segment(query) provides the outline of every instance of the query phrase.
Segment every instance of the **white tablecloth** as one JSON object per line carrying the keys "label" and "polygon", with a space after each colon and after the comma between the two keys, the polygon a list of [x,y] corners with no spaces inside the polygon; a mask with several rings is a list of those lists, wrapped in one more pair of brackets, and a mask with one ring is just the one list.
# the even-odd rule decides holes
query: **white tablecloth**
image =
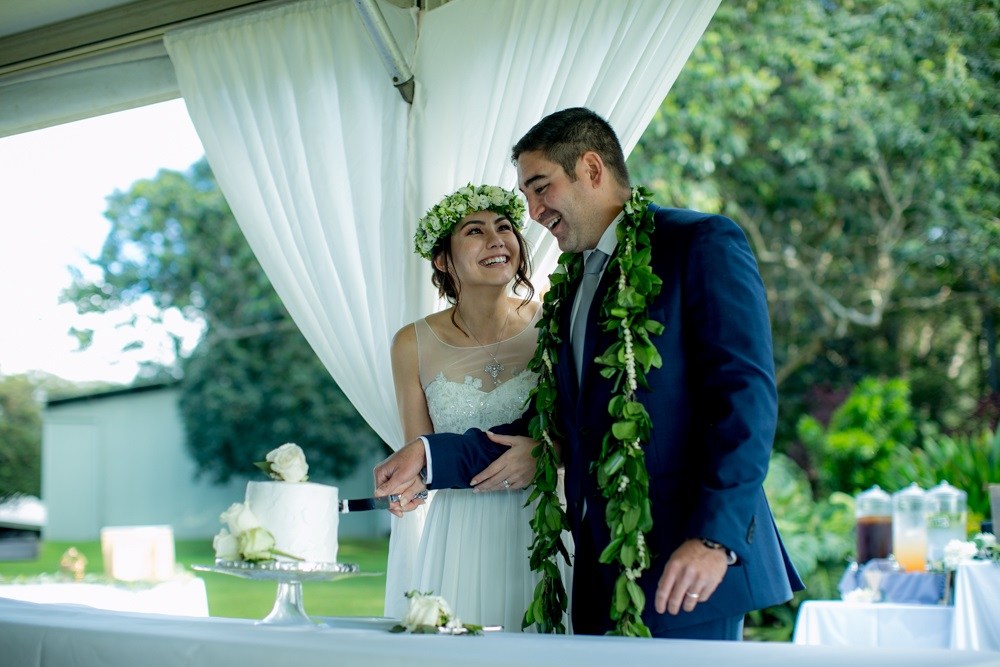
{"label": "white tablecloth", "polygon": [[954,606],[888,603],[853,603],[830,600],[804,602],[800,607],[794,634],[794,643],[816,645],[886,647],[929,647],[1000,652],[1000,567],[985,561],[966,561],[959,566],[954,579]]}
{"label": "white tablecloth", "polygon": [[772,667],[784,665],[803,667],[997,667],[996,655],[990,653],[919,649],[885,649],[878,651],[863,648],[801,646],[788,643],[717,642],[674,640],[645,640],[610,637],[565,637],[494,633],[479,638],[397,634],[386,631],[391,622],[375,619],[329,619],[330,628],[265,626],[244,620],[213,618],[189,618],[114,612],[64,605],[43,605],[0,599],[0,662],[6,667],[111,667],[141,665],[151,667],[238,665],[244,667],[291,665],[298,667],[370,667],[374,665],[404,665],[408,667],[507,667],[529,665],[552,667],[608,667],[614,665],[738,665],[742,667]]}
{"label": "white tablecloth", "polygon": [[954,611],[952,607],[936,605],[913,605],[893,603],[858,603],[828,600],[813,600],[802,603],[799,609],[793,640],[797,644],[833,646],[930,648],[950,648]]}
{"label": "white tablecloth", "polygon": [[153,585],[108,585],[92,583],[40,583],[0,585],[0,598],[47,604],[73,604],[114,611],[162,614],[177,616],[207,617],[209,613],[205,582],[198,577],[186,576]]}
{"label": "white tablecloth", "polygon": [[960,565],[955,577],[955,610],[951,645],[956,648],[979,650],[1000,651],[1000,567],[986,561],[972,561]]}

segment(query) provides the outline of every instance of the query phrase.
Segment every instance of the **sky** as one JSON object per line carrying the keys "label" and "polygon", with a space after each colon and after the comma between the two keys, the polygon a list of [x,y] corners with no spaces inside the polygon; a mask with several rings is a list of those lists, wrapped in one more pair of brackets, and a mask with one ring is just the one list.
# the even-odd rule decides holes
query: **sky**
{"label": "sky", "polygon": [[[146,349],[122,353],[122,347],[135,337],[115,325],[132,317],[132,313],[80,316],[71,304],[59,304],[59,293],[72,282],[67,266],[75,266],[92,279],[99,275],[86,259],[97,255],[111,227],[104,215],[107,197],[117,190],[126,190],[137,180],[154,177],[161,168],[185,170],[205,153],[181,100],[175,100],[0,139],[0,375],[13,375],[38,369],[75,382],[100,381],[131,383],[142,360],[172,361],[172,351],[163,332],[146,328],[141,335]],[[80,352],[75,338],[67,333],[71,327],[96,329],[93,346]],[[168,325],[184,333],[190,345],[197,339],[198,327],[184,324],[178,314]],[[152,311],[150,304],[139,304],[138,311]]]}

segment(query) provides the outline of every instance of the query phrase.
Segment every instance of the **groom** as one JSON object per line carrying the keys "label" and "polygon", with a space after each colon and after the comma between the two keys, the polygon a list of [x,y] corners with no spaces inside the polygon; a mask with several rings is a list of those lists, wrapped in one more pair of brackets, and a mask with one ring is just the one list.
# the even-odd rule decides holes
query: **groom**
{"label": "groom", "polygon": [[[648,601],[642,618],[655,637],[740,640],[745,612],[785,602],[803,586],[786,554],[763,491],[776,424],[777,401],[769,320],[764,288],[744,233],[727,217],[651,205],[656,223],[650,236],[651,268],[662,281],[662,289],[649,305],[648,316],[665,327],[653,340],[663,364],[647,372],[648,389],[640,388],[636,395],[652,419],[652,435],[644,447],[653,525],[646,539],[652,556],[651,568],[639,580]],[[605,518],[606,503],[592,465],[611,426],[607,405],[616,389],[592,360],[616,341],[615,333],[598,327],[602,300],[619,285],[606,259],[620,253],[616,233],[632,191],[619,140],[608,123],[587,108],[572,108],[553,113],[536,124],[513,148],[519,187],[528,201],[530,217],[547,228],[564,252],[583,253],[596,288],[571,285],[568,304],[559,313],[558,331],[565,332],[555,366],[568,514],[575,544],[572,604],[573,629],[576,634],[603,634],[613,627],[609,615],[616,572],[598,559],[610,540]],[[375,468],[376,495],[406,493],[422,472],[431,488],[464,487],[521,435],[489,437],[474,429],[464,434],[432,434],[407,444]],[[526,434],[525,420],[496,432]]]}

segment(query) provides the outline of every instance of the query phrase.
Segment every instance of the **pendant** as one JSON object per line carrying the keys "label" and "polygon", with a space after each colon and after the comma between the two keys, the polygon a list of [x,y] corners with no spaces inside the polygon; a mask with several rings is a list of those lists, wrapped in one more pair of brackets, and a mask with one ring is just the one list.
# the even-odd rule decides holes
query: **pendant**
{"label": "pendant", "polygon": [[499,374],[506,368],[501,363],[494,359],[493,364],[487,364],[484,368],[485,372],[491,376],[496,387],[501,383],[498,379]]}

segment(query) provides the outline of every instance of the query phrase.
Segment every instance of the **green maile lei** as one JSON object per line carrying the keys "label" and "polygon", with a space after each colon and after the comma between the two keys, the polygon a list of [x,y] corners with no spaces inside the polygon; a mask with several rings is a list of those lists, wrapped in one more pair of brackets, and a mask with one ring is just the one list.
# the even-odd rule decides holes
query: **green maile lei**
{"label": "green maile lei", "polygon": [[[609,290],[600,307],[599,326],[605,331],[615,331],[618,337],[595,361],[602,366],[601,375],[612,382],[612,397],[607,407],[613,426],[603,435],[600,458],[591,465],[607,503],[606,519],[612,540],[599,557],[602,563],[616,565],[619,571],[612,597],[610,617],[615,623],[611,635],[650,637],[650,632],[641,619],[646,597],[636,581],[651,563],[645,539],[652,525],[643,443],[648,442],[653,424],[644,406],[636,398],[637,388],[649,389],[646,374],[663,363],[650,338],[663,332],[663,324],[649,318],[648,305],[660,291],[663,281],[651,270],[651,236],[654,226],[649,190],[636,186],[624,206],[625,214],[617,229],[618,249],[605,270],[617,276],[617,285]],[[557,352],[563,340],[561,308],[572,307],[571,289],[583,272],[582,253],[562,253],[544,299],[537,350],[528,367],[539,375],[539,382],[528,397],[536,412],[530,424],[530,433],[539,443],[535,450],[537,467],[528,503],[538,500],[531,525],[535,533],[530,555],[531,570],[542,573],[531,604],[525,613],[522,628],[536,623],[540,632],[565,634],[564,615],[567,609],[567,595],[557,567],[557,558],[570,559],[560,536],[570,525],[556,492],[558,459],[553,441],[561,440],[554,366],[559,362]]]}

